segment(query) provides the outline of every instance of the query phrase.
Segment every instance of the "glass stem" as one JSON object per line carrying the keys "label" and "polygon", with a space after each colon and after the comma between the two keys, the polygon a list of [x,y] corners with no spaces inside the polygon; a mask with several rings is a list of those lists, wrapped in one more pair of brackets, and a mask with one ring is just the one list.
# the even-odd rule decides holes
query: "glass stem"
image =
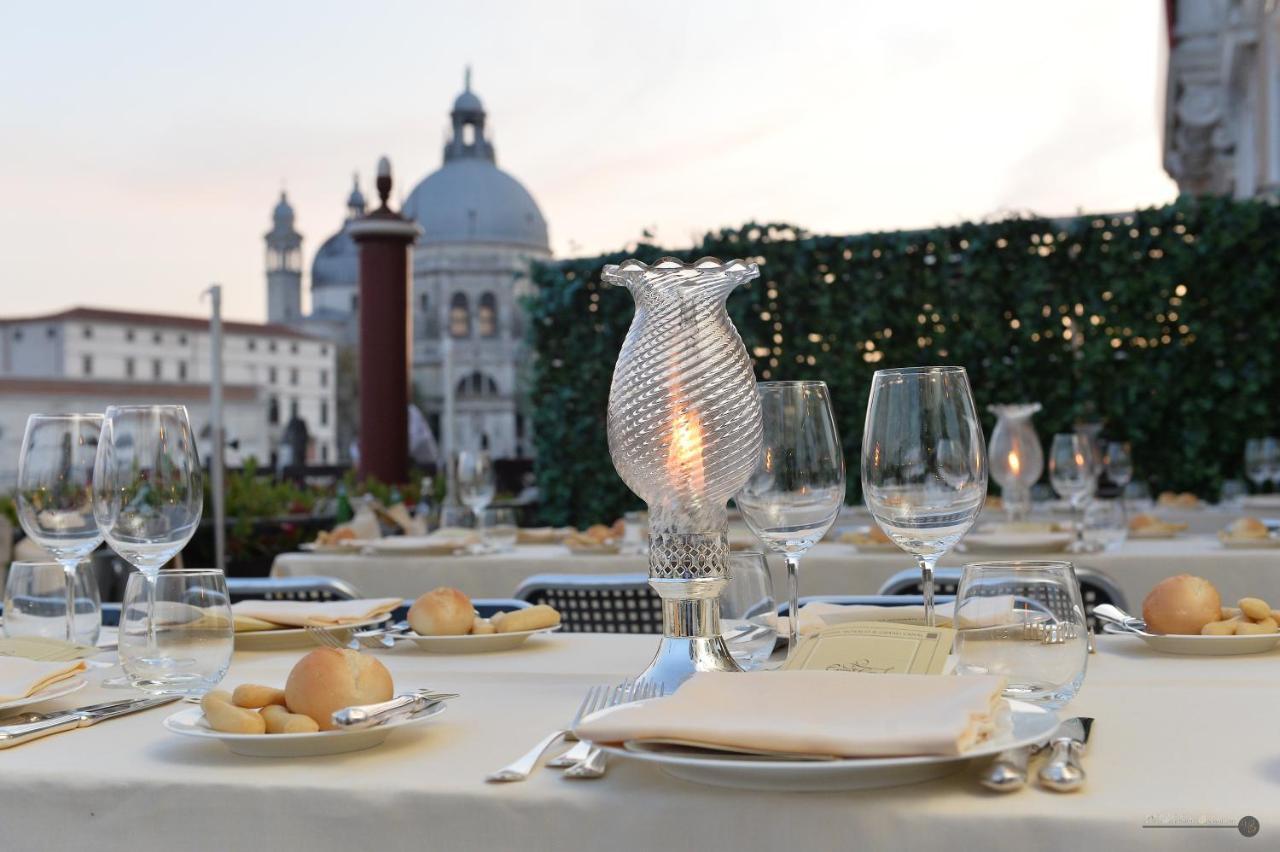
{"label": "glass stem", "polygon": [[922,591],[925,620],[928,627],[936,627],[936,618],[934,608],[934,568],[938,557],[929,558],[917,555],[917,561],[922,577]]}
{"label": "glass stem", "polygon": [[798,570],[802,554],[786,554],[784,558],[788,575],[788,660],[795,654],[798,642],[798,623],[799,619],[798,604]]}
{"label": "glass stem", "polygon": [[70,560],[62,563],[64,568],[65,582],[66,634],[67,642],[76,643],[76,613],[75,609],[76,599],[76,588],[75,590],[78,561]]}
{"label": "glass stem", "polygon": [[155,623],[155,615],[157,591],[157,577],[155,573],[145,571],[144,576],[146,584],[147,603],[146,618],[146,653],[148,661],[157,657],[157,649]]}

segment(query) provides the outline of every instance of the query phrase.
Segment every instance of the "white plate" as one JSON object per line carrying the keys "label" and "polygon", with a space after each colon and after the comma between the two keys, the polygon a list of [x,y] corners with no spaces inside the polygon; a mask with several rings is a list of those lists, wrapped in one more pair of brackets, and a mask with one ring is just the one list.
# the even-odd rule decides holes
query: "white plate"
{"label": "white plate", "polygon": [[475,539],[467,537],[436,537],[401,536],[385,538],[368,542],[366,549],[376,554],[389,555],[415,555],[444,556],[451,555],[473,543]]}
{"label": "white plate", "polygon": [[[317,644],[307,633],[306,628],[284,628],[282,629],[240,632],[235,634],[235,649],[243,651],[272,650],[283,650],[307,648]],[[387,621],[392,615],[386,614],[377,618],[342,626],[338,628],[329,628],[335,632],[366,629]]]}
{"label": "white plate", "polygon": [[79,690],[86,686],[87,682],[86,678],[81,674],[54,683],[37,693],[28,697],[7,702],[0,702],[0,711],[15,709],[50,700],[70,694]]}
{"label": "white plate", "polygon": [[589,545],[565,545],[570,552],[575,555],[615,555],[621,552],[621,543],[611,543],[613,544]]}
{"label": "white plate", "polygon": [[1219,540],[1224,548],[1231,549],[1270,549],[1280,547],[1280,538],[1275,537],[1271,537],[1259,539],[1242,539],[1222,537],[1220,536]]}
{"label": "white plate", "polygon": [[1137,634],[1104,626],[1104,631],[1114,635],[1124,636],[1129,635],[1140,639],[1153,649],[1162,653],[1174,655],[1209,656],[1226,656],[1264,653],[1273,649],[1280,643],[1280,634],[1233,636],[1173,635]]}
{"label": "white plate", "polygon": [[501,633],[453,636],[421,636],[415,633],[405,633],[420,648],[429,652],[453,654],[493,652],[513,649],[523,644],[531,637],[540,633],[549,633],[560,629],[560,624],[553,627],[534,630]]}
{"label": "white plate", "polygon": [[1069,533],[1004,532],[1000,533],[971,533],[962,540],[963,547],[966,552],[1008,552],[1031,553],[1054,553],[1063,551],[1073,540],[1073,535]]}
{"label": "white plate", "polygon": [[371,728],[296,734],[239,734],[219,732],[209,727],[200,707],[192,707],[169,716],[162,722],[167,729],[179,735],[221,741],[237,754],[259,757],[295,757],[337,754],[366,749],[379,745],[396,729],[421,724],[437,716],[445,710],[445,704],[441,702],[412,717],[398,719]]}
{"label": "white plate", "polygon": [[1176,538],[1186,532],[1186,529],[1170,530],[1163,529],[1151,530],[1150,529],[1134,530],[1130,529],[1128,535],[1128,539],[1158,540],[1168,540]]}
{"label": "white plate", "polygon": [[830,791],[881,788],[916,783],[945,776],[961,768],[971,760],[994,755],[1001,751],[1046,740],[1059,726],[1058,716],[1051,710],[1019,701],[1009,701],[1010,725],[985,742],[962,755],[843,759],[822,761],[760,759],[749,756],[679,753],[652,750],[642,743],[627,743],[622,746],[601,746],[605,751],[622,757],[655,763],[670,775],[697,783],[740,789],[780,791]]}
{"label": "white plate", "polygon": [[305,542],[298,545],[300,551],[326,554],[340,553],[344,554],[358,553],[363,546],[369,542],[353,539],[348,539],[336,543],[326,544],[320,544],[316,542]]}
{"label": "white plate", "polygon": [[1244,508],[1252,508],[1274,510],[1280,510],[1280,494],[1265,494],[1261,495],[1251,495],[1243,497],[1241,503]]}

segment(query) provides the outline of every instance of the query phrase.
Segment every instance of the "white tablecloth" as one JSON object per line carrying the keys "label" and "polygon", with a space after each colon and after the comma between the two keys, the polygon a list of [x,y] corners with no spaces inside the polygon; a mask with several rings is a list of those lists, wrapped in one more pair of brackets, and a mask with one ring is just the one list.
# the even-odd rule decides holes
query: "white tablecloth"
{"label": "white tablecloth", "polygon": [[[544,770],[522,785],[485,785],[482,778],[567,721],[588,686],[640,671],[656,647],[652,636],[563,635],[540,639],[519,651],[488,655],[432,656],[407,648],[382,655],[400,687],[426,686],[463,693],[435,724],[397,732],[378,749],[338,756],[294,759],[238,757],[217,744],[170,735],[159,723],[176,708],[165,707],[0,752],[0,849],[12,850],[77,849],[181,850],[527,850],[784,849],[1026,850],[1272,848],[1280,831],[1280,750],[1275,737],[1275,708],[1280,705],[1275,654],[1234,658],[1180,658],[1157,655],[1130,638],[1100,637],[1083,690],[1068,711],[1097,718],[1085,764],[1091,778],[1084,792],[1066,797],[1032,788],[1006,796],[983,792],[967,773],[911,787],[830,794],[745,792],[698,786],[668,777],[652,766],[617,760],[604,780],[572,783]],[[226,682],[282,683],[298,653],[238,653]],[[1260,820],[1261,834],[1248,842],[1233,829],[1143,829],[1144,821],[1206,821],[1233,825],[1247,814]],[[74,695],[76,703],[119,697],[121,692],[91,688]]]}
{"label": "white tablecloth", "polygon": [[[575,556],[559,545],[519,546],[514,553],[482,556],[377,556],[289,553],[276,558],[272,571],[273,576],[326,575],[350,581],[363,595],[413,597],[438,585],[454,586],[474,597],[510,597],[524,578],[539,573],[618,573],[647,571],[645,556]],[[1060,554],[999,554],[974,552],[950,555],[940,563],[944,566],[958,566],[971,561],[1016,558],[1064,558],[1106,573],[1120,586],[1130,607],[1137,608],[1153,584],[1168,576],[1184,572],[1205,576],[1218,585],[1224,597],[1258,596],[1280,606],[1280,550],[1227,550],[1211,536],[1184,536],[1170,540],[1128,541],[1120,551],[1075,556]],[[901,552],[861,553],[849,544],[820,543],[802,560],[800,583],[801,595],[874,594],[893,573],[915,567],[912,559]],[[784,594],[781,559],[770,557],[778,596]]]}

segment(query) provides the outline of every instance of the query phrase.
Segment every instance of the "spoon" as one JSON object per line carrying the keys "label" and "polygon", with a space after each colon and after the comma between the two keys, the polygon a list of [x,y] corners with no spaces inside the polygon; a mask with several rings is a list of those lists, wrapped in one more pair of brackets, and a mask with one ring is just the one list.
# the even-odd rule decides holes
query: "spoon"
{"label": "spoon", "polygon": [[1109,603],[1096,606],[1093,610],[1093,615],[1098,619],[1116,627],[1126,632],[1142,635],[1147,634],[1145,621],[1129,614],[1117,607]]}

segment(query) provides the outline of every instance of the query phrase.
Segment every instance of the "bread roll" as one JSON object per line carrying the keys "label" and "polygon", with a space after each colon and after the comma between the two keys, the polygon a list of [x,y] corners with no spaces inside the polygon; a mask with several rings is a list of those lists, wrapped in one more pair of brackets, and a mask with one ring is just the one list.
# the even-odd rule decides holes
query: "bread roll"
{"label": "bread roll", "polygon": [[1163,580],[1154,587],[1143,602],[1143,617],[1150,632],[1162,634],[1178,634],[1199,635],[1205,625],[1220,619],[1222,609],[1220,595],[1214,586],[1203,578],[1182,574]]}
{"label": "bread roll", "polygon": [[1266,602],[1258,598],[1243,598],[1238,601],[1238,606],[1246,617],[1253,621],[1259,621],[1265,619],[1269,619],[1271,615],[1271,608]]}
{"label": "bread roll", "polygon": [[263,707],[260,713],[265,723],[266,733],[270,734],[293,733],[313,733],[319,730],[318,724],[308,716],[289,712],[287,708],[278,704],[270,704]]}
{"label": "bread roll", "polygon": [[384,665],[377,659],[348,649],[319,648],[304,656],[293,668],[288,677],[285,689],[287,706],[290,711],[308,716],[316,722],[320,730],[330,730],[334,728],[331,716],[337,710],[353,705],[374,703],[389,700],[394,693],[392,677]]}
{"label": "bread roll", "polygon": [[1251,635],[1274,634],[1280,631],[1276,621],[1269,618],[1259,622],[1242,622],[1237,625],[1236,635]]}
{"label": "bread roll", "polygon": [[257,712],[232,705],[230,694],[219,690],[208,693],[201,699],[201,706],[208,724],[216,731],[240,734],[265,734],[265,721]]}
{"label": "bread roll", "polygon": [[529,608],[497,613],[491,620],[498,633],[507,633],[541,629],[555,626],[559,624],[561,620],[560,612],[543,603]]}
{"label": "bread roll", "polygon": [[1217,636],[1234,635],[1241,619],[1235,618],[1221,620],[1208,623],[1201,629],[1201,635],[1213,635]]}
{"label": "bread roll", "polygon": [[1229,538],[1248,539],[1266,539],[1269,535],[1269,530],[1265,524],[1256,517],[1244,517],[1237,520],[1228,527],[1227,534]]}
{"label": "bread roll", "polygon": [[419,597],[409,609],[407,620],[414,631],[423,636],[464,635],[470,632],[475,616],[474,608],[469,598],[459,590],[447,587],[439,587]]}
{"label": "bread roll", "polygon": [[236,687],[230,701],[241,708],[261,708],[270,705],[284,705],[286,700],[284,691],[272,687],[254,684],[243,684]]}
{"label": "bread roll", "polygon": [[473,635],[486,635],[493,634],[497,632],[493,623],[488,619],[476,616],[473,622],[471,633]]}

